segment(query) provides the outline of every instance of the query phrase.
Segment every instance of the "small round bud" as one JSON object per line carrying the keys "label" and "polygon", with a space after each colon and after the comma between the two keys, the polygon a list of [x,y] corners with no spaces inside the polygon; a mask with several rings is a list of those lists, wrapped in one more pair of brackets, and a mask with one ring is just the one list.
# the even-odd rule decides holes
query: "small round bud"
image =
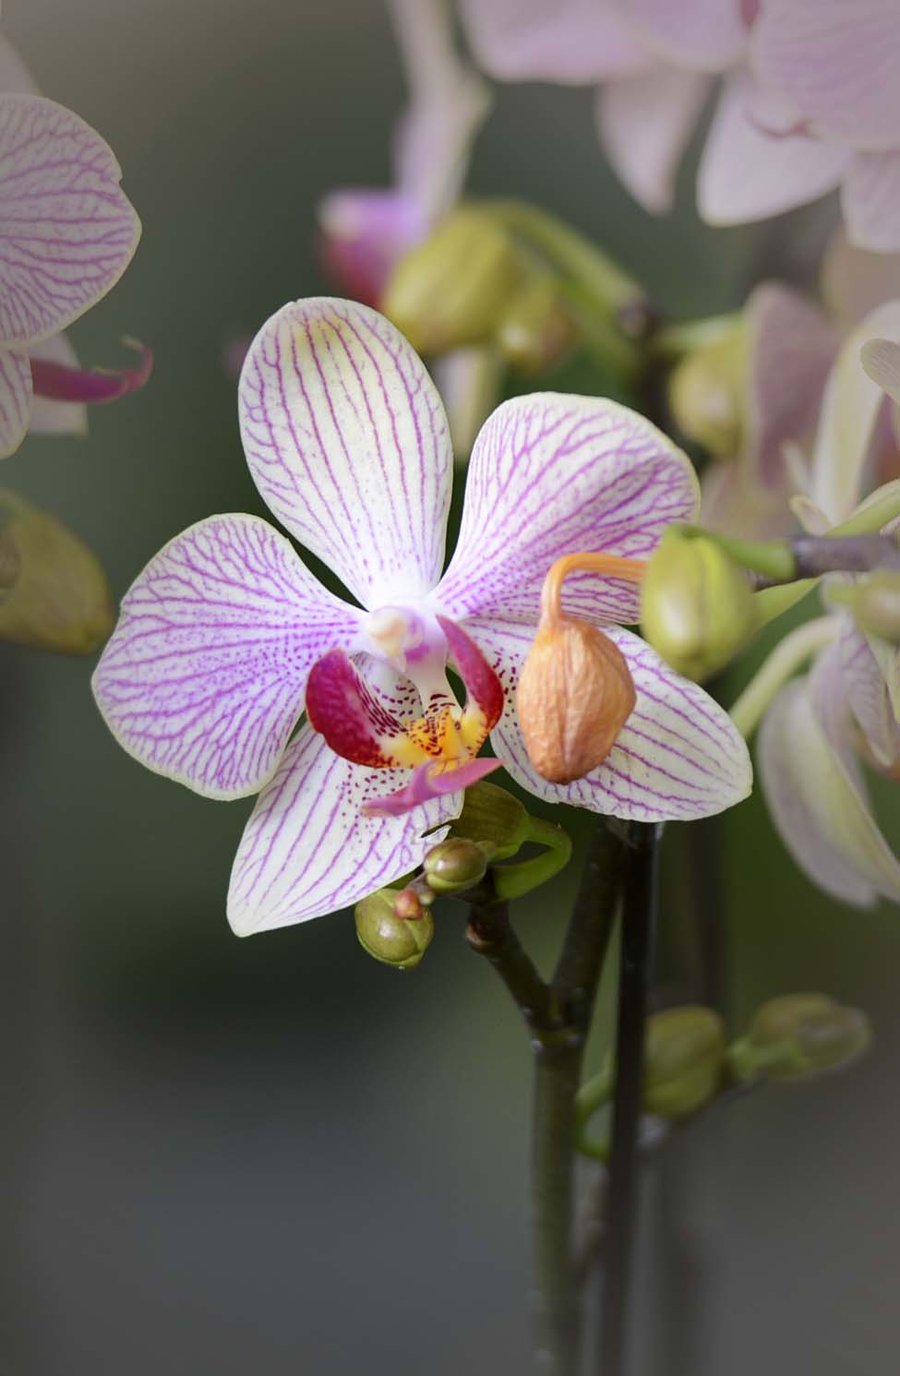
{"label": "small round bud", "polygon": [[426,883],[435,893],[446,894],[464,890],[479,882],[485,876],[488,860],[484,848],[473,840],[451,836],[436,846],[425,856],[423,867]]}
{"label": "small round bud", "polygon": [[417,921],[423,918],[425,910],[421,897],[413,888],[407,888],[396,893],[394,898],[393,909],[395,916],[405,921]]}
{"label": "small round bud", "polygon": [[0,600],[0,638],[36,648],[71,654],[90,654],[109,636],[113,622],[112,600],[104,571],[90,549],[51,514],[35,509],[13,493],[1,492],[0,497],[0,518],[6,518],[3,526],[4,542],[12,544],[19,566],[14,583]]}
{"label": "small round bud", "polygon": [[846,582],[830,586],[828,592],[829,600],[848,606],[858,626],[863,632],[896,645],[900,644],[900,572],[892,570],[878,570],[870,574],[858,576]]}
{"label": "small round bud", "polygon": [[646,639],[673,669],[699,683],[727,665],[755,633],[759,620],[758,606],[747,576],[714,540],[690,535],[672,527],[666,532],[648,564],[641,590],[641,627]]}
{"label": "small round bud", "polygon": [[451,837],[467,838],[479,844],[492,859],[505,860],[515,855],[527,838],[530,824],[529,815],[521,802],[505,789],[489,782],[481,781],[465,790],[463,810],[460,815],[451,825]]}
{"label": "small round bud", "polygon": [[566,309],[554,279],[546,277],[537,277],[523,287],[499,322],[496,337],[497,346],[505,359],[521,371],[532,374],[539,373],[559,362],[570,353],[576,341],[577,332],[570,312]]}
{"label": "small round bud", "polygon": [[729,1064],[736,1079],[745,1080],[761,1076],[778,1081],[802,1080],[829,1070],[841,1068],[862,1054],[871,1043],[871,1026],[861,1010],[841,1006],[826,995],[815,993],[783,996],[770,1000],[758,1009],[745,1036],[733,1044],[729,1051]]}
{"label": "small round bud", "polygon": [[672,371],[668,385],[668,400],[673,417],[684,435],[700,444],[713,455],[728,457],[736,455],[741,449],[746,427],[746,330],[742,321],[736,320],[733,326],[721,337],[700,347],[686,356]]}
{"label": "small round bud", "polygon": [[646,1026],[642,1103],[646,1112],[669,1118],[683,1118],[697,1111],[714,1096],[721,1082],[727,1044],[724,1024],[720,1016],[711,1009],[700,1006],[684,1006],[663,1011],[650,1017]]}
{"label": "small round bud", "polygon": [[498,320],[510,306],[525,279],[526,264],[510,235],[488,215],[471,206],[456,209],[441,222],[429,238],[409,252],[398,264],[385,288],[381,308],[421,354],[442,354],[460,347],[492,342]]}
{"label": "small round bud", "polygon": [[530,761],[541,776],[554,783],[567,783],[586,775],[606,758],[635,705],[636,693],[628,665],[615,643],[598,628],[571,617],[560,615],[550,617],[541,625],[521,671],[515,703]]}
{"label": "small round bud", "polygon": [[356,932],[361,945],[375,959],[399,969],[412,969],[419,964],[434,935],[433,919],[428,910],[419,904],[420,915],[413,919],[404,919],[395,912],[396,901],[408,890],[398,894],[390,890],[379,890],[359,902],[355,908]]}

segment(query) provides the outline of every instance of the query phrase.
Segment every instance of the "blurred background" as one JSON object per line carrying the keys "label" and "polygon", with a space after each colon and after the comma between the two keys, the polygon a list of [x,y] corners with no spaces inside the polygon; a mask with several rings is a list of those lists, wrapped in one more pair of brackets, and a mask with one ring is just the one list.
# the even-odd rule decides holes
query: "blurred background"
{"label": "blurred background", "polygon": [[[0,1370],[14,1376],[192,1373],[339,1376],[361,1369],[435,1376],[528,1369],[528,1184],[530,1061],[525,1034],[491,970],[466,948],[462,907],[446,906],[430,953],[415,975],[400,976],[362,955],[348,914],[238,942],[224,921],[227,874],[250,803],[213,804],[143,770],[116,746],[92,704],[90,664],[0,646],[0,845],[5,1126],[1,1139],[4,1307]],[[379,0],[223,6],[215,0],[6,0],[2,24],[47,94],[76,110],[111,141],[145,231],[122,284],[71,333],[85,365],[115,362],[123,333],[154,346],[158,367],[146,391],[94,414],[87,440],[30,439],[4,467],[4,481],[65,520],[99,552],[117,595],[171,535],[212,511],[262,510],[242,459],[233,386],[221,364],[228,339],[255,330],[283,301],[328,289],[316,259],[314,205],[332,187],[388,181],[390,128],[404,101],[400,67]],[[741,1376],[814,1370],[821,1376],[873,1376],[896,1369],[900,1123],[897,911],[845,912],[816,893],[788,861],[757,798],[700,834],[692,864],[722,868],[727,901],[715,911],[722,1005],[735,1029],[759,1001],[776,993],[820,988],[869,1012],[878,1035],[872,1054],[842,1077],[754,1094],[688,1128],[644,1173],[632,1316],[632,1376]],[[810,275],[819,212],[733,233],[700,228],[685,193],[675,218],[651,221],[606,174],[593,135],[589,93],[537,87],[503,89],[476,152],[472,189],[533,199],[590,233],[677,313],[731,308],[765,271]],[[687,833],[669,828],[659,980],[686,998],[699,993],[699,958],[674,924],[691,918],[683,888]],[[547,961],[562,930],[564,892],[527,908],[522,934]]]}

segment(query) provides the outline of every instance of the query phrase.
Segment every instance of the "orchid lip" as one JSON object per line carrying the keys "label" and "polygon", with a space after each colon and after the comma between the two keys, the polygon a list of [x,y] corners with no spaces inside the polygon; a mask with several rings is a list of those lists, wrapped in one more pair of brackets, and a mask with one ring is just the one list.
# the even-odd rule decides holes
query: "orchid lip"
{"label": "orchid lip", "polygon": [[49,400],[71,403],[107,404],[127,394],[141,389],[150,378],[154,363],[153,351],[148,347],[132,339],[125,339],[124,343],[141,354],[141,360],[135,367],[115,370],[93,369],[84,370],[49,360],[31,357],[30,364],[34,394]]}

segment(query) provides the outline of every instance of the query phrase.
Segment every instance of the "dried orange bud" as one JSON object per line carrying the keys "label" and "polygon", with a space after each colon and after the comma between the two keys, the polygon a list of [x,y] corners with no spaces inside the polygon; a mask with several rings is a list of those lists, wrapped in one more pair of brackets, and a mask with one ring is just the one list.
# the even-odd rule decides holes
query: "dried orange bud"
{"label": "dried orange bud", "polygon": [[517,710],[529,758],[539,774],[550,782],[564,784],[582,777],[605,760],[635,705],[636,693],[628,665],[616,644],[598,628],[571,617],[558,614],[544,618],[524,665],[517,690]]}

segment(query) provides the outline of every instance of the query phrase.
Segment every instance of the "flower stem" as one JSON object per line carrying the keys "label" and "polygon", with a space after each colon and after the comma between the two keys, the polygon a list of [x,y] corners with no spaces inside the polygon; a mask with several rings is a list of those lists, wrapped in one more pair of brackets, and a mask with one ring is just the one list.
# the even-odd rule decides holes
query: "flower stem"
{"label": "flower stem", "polygon": [[648,979],[656,921],[659,843],[662,826],[633,822],[629,828],[623,883],[622,912],[622,936],[616,1052],[617,1070],[609,1185],[609,1210],[603,1291],[600,1366],[603,1376],[621,1376],[624,1356],[630,1269],[638,1175],[638,1131],[640,1112]]}

